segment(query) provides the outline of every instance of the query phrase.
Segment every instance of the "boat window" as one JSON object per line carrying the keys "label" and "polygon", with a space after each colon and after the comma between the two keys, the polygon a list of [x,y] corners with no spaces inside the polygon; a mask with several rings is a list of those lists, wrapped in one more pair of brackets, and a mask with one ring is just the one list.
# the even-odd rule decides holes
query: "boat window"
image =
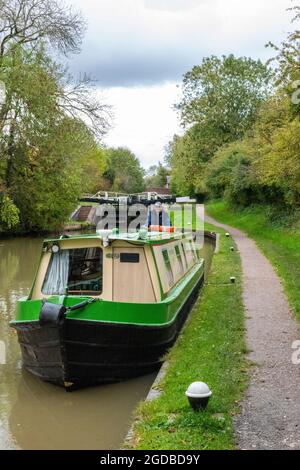
{"label": "boat window", "polygon": [[179,266],[181,276],[182,275],[184,274],[184,268],[182,259],[179,247],[177,244],[175,247],[175,251],[177,259]]}
{"label": "boat window", "polygon": [[120,256],[120,262],[123,263],[139,263],[140,259],[140,257],[139,253],[121,253]]}
{"label": "boat window", "polygon": [[68,294],[79,295],[99,295],[102,293],[103,275],[103,253],[101,248],[81,248],[79,249],[62,250],[58,253],[52,254],[42,290],[42,293],[46,295],[64,295]]}
{"label": "boat window", "polygon": [[163,256],[165,264],[165,266],[167,270],[167,272],[169,284],[170,287],[173,286],[174,282],[174,277],[170,260],[169,254],[167,249],[162,251]]}
{"label": "boat window", "polygon": [[192,253],[193,259],[196,263],[197,259],[197,255],[194,244],[193,244],[192,240],[189,240],[190,245],[190,249]]}
{"label": "boat window", "polygon": [[186,268],[188,268],[187,255],[186,257],[185,246],[183,242],[180,244],[182,245],[182,249],[184,257]]}

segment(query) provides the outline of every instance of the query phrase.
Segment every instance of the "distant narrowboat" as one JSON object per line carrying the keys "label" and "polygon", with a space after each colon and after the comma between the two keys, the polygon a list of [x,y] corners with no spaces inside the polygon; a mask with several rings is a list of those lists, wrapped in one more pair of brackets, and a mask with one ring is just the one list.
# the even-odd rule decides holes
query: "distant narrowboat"
{"label": "distant narrowboat", "polygon": [[204,262],[200,257],[192,234],[174,233],[171,239],[168,233],[142,231],[135,233],[104,232],[91,235],[65,237],[44,241],[39,268],[30,295],[18,302],[16,318],[10,325],[17,330],[24,365],[28,371],[43,380],[71,389],[98,384],[116,382],[153,372],[159,367],[166,352],[174,343],[187,317],[189,310],[204,279]]}

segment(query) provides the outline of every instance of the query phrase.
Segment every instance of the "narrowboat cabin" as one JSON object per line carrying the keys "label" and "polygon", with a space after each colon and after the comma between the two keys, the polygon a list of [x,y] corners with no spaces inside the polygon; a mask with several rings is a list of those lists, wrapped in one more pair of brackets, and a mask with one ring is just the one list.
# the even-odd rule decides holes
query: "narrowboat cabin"
{"label": "narrowboat cabin", "polygon": [[20,300],[17,307],[16,318],[11,324],[17,331],[25,368],[40,379],[71,389],[98,384],[116,382],[152,372],[159,367],[166,352],[174,343],[183,325],[204,277],[204,264],[195,245],[193,234],[174,233],[171,238],[169,233],[145,231],[118,234],[117,230],[108,232],[104,231],[91,235],[66,237],[44,240],[38,271],[29,296]]}

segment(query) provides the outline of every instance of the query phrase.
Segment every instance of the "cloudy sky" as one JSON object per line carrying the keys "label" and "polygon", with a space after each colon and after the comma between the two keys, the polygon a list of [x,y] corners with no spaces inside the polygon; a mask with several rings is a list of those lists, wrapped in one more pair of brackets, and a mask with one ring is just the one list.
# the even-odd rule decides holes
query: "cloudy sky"
{"label": "cloudy sky", "polygon": [[76,8],[81,10],[87,21],[88,27],[83,46],[82,53],[74,58],[71,63],[71,69],[75,74],[85,72],[90,74],[95,78],[107,102],[112,104],[115,118],[114,127],[104,140],[108,145],[128,147],[135,152],[146,168],[163,158],[165,145],[179,129],[176,113],[172,110],[172,106],[178,99],[180,91],[178,87],[183,74],[194,65],[200,63],[203,57],[213,54],[219,55],[232,53],[266,60],[271,52],[264,47],[268,41],[280,42],[292,28],[290,22],[291,14],[285,10],[293,4],[293,0],[114,0],[69,0]]}

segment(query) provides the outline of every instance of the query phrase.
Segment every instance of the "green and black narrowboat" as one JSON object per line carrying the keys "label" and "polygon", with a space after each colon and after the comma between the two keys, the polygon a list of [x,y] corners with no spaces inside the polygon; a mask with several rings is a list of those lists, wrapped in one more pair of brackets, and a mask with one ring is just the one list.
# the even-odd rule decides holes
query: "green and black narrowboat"
{"label": "green and black narrowboat", "polygon": [[16,319],[11,324],[17,331],[25,368],[40,379],[71,389],[98,384],[117,382],[152,372],[158,368],[166,352],[174,343],[181,329],[204,278],[204,263],[195,244],[193,234],[174,233],[170,239],[169,233],[149,232],[125,233],[119,234],[115,231],[104,232],[91,235],[63,237],[44,241],[39,268],[29,296],[20,300],[17,306]]}

